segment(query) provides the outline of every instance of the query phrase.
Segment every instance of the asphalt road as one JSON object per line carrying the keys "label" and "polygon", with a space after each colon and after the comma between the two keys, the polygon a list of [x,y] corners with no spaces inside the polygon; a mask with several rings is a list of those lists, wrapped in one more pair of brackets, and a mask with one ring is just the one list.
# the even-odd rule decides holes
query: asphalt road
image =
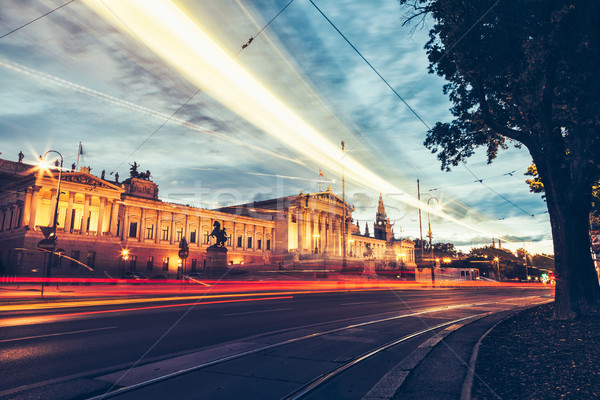
{"label": "asphalt road", "polygon": [[[431,307],[450,305],[499,302],[509,299],[552,294],[548,290],[509,288],[462,288],[458,289],[431,289],[396,291],[377,291],[300,294],[276,294],[212,299],[208,301],[184,300],[138,304],[114,304],[6,313],[0,315],[0,344],[1,364],[0,396],[18,398],[19,391],[40,389],[46,384],[73,380],[87,376],[103,376],[121,370],[208,349],[219,349],[218,345],[238,343],[269,334],[290,335],[314,325],[322,324],[323,329],[347,325],[353,322],[408,313]],[[304,360],[308,358],[300,352],[327,355],[320,363],[327,370],[333,360],[343,360],[368,349],[374,337],[379,343],[443,320],[449,320],[459,314],[448,313],[443,316],[425,316],[380,324],[374,329],[351,333],[349,340],[324,339],[305,346],[286,348],[285,354],[297,354],[291,359]],[[189,385],[206,388],[203,398],[229,398],[241,389],[238,385],[247,380],[245,372],[261,365],[261,355],[255,355],[230,365],[216,365],[211,373],[203,371],[182,380],[175,386],[189,394]],[[283,394],[319,369],[312,362],[280,365],[263,360],[276,375],[285,370],[287,375],[268,380],[269,387],[280,386]],[[378,371],[363,383],[360,390],[366,390],[388,364],[418,345],[417,341],[400,349],[390,362],[379,362],[367,371]],[[248,390],[261,391],[262,380],[254,381]],[[125,385],[127,380],[115,379],[110,384]],[[153,398],[150,396],[135,394],[132,398]],[[391,328],[390,324],[403,327],[400,331]],[[343,342],[343,347],[331,345]],[[146,389],[156,394],[156,389]],[[236,370],[240,373],[225,373]]]}

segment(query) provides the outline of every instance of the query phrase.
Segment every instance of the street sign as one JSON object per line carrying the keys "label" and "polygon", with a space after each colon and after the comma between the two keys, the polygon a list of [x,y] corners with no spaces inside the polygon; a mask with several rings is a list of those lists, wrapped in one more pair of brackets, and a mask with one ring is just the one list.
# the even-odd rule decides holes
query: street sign
{"label": "street sign", "polygon": [[54,240],[50,239],[43,239],[38,243],[37,247],[41,249],[48,250],[54,250],[56,242]]}
{"label": "street sign", "polygon": [[187,259],[187,258],[189,255],[189,250],[187,250],[181,249],[178,254],[180,259]]}

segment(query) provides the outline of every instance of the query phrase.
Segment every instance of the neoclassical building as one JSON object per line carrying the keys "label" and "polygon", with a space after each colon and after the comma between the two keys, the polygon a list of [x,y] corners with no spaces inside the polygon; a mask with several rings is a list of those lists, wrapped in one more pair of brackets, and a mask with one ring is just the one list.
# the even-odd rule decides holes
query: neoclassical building
{"label": "neoclassical building", "polygon": [[[67,257],[55,258],[56,263],[52,268],[52,276],[92,276],[84,264],[94,270],[94,276],[120,277],[124,271],[139,271],[147,275],[166,274],[173,275],[178,273],[179,261],[179,242],[185,237],[189,245],[189,255],[185,263],[186,271],[201,270],[206,258],[206,248],[216,240],[209,236],[216,220],[230,232],[235,232],[236,240],[228,239],[228,262],[233,263],[265,263],[274,251],[273,242],[275,222],[268,219],[252,218],[161,201],[158,197],[158,186],[150,180],[132,177],[122,182],[110,181],[91,175],[88,169],[82,168],[78,171],[63,171],[58,209],[57,230],[57,248]],[[19,162],[0,160],[0,269],[0,275],[39,275],[45,267],[47,252],[39,251],[38,244],[44,237],[39,227],[52,226],[57,197],[57,172],[40,173],[35,166]],[[127,251],[127,260],[122,256]]]}
{"label": "neoclassical building", "polygon": [[[148,276],[159,275],[177,276],[183,271],[200,271],[205,265],[206,249],[216,241],[210,234],[216,221],[227,231],[227,260],[229,264],[266,265],[292,259],[300,259],[299,255],[343,258],[344,236],[346,241],[346,259],[358,260],[402,261],[405,266],[414,266],[414,243],[407,239],[402,241],[394,240],[381,197],[374,229],[376,237],[363,236],[352,223],[353,207],[346,203],[329,188],[323,192],[303,194],[212,210],[165,202],[158,198],[158,185],[149,179],[149,174],[131,173],[131,177],[121,182],[91,175],[89,168],[62,172],[60,196],[57,191],[58,169],[42,171],[34,165],[0,159],[0,275],[40,276],[46,267],[48,252],[37,248],[44,236],[41,228],[52,226],[58,197],[57,239],[56,248],[64,257],[54,257],[52,276],[122,277],[125,271],[138,271]],[[184,261],[179,259],[179,244],[184,237],[189,245],[189,257]]]}

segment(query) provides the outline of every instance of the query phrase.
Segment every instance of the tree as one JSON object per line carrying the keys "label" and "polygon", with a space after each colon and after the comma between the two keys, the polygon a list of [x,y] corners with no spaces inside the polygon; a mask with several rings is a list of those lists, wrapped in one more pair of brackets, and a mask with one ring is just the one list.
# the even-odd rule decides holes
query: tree
{"label": "tree", "polygon": [[515,1],[475,0],[399,0],[401,5],[409,7],[410,16],[405,23],[429,17],[434,21],[426,47],[430,63],[429,69],[448,80],[444,90],[454,105],[451,109],[454,119],[448,123],[439,122],[428,132],[424,145],[437,154],[443,170],[464,162],[480,146],[486,147],[488,162],[492,162],[499,150],[507,148],[511,143],[528,149],[544,189],[553,235],[556,281],[554,319],[572,319],[578,315],[580,298],[593,302],[600,297],[600,288],[589,251],[589,215],[592,197],[592,186],[600,177],[600,76],[597,70],[600,60],[600,2],[585,0],[537,0]]}

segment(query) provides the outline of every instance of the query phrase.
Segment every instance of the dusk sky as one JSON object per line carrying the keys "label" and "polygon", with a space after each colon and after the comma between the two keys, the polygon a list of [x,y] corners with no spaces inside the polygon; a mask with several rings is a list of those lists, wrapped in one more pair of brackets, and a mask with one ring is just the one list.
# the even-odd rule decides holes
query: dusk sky
{"label": "dusk sky", "polygon": [[[423,47],[428,39],[428,28],[402,27],[404,12],[395,0],[312,0],[424,121],[420,121],[308,0],[295,0],[264,30],[257,34],[290,0],[180,0],[78,0],[0,39],[0,116],[1,158],[15,160],[22,149],[26,162],[35,163],[35,157],[52,148],[62,153],[66,167],[76,162],[79,141],[85,153],[80,165],[90,166],[97,177],[104,168],[108,180],[118,171],[121,181],[129,176],[129,164],[137,162],[159,186],[161,200],[211,209],[263,199],[325,190],[329,184],[341,198],[342,162],[345,167],[347,201],[357,209],[354,215],[361,228],[374,222],[379,192],[383,195],[388,217],[392,220],[396,237],[418,238],[417,179],[421,182],[421,199],[425,204],[432,195],[441,201],[441,211],[432,210],[431,219],[434,242],[451,242],[461,249],[492,244],[492,238],[511,250],[522,247],[533,253],[553,253],[547,207],[539,194],[530,193],[523,174],[532,161],[526,149],[509,148],[488,166],[484,149],[451,172],[443,172],[435,155],[422,145],[428,128],[438,121],[450,121],[450,102],[442,92],[443,79],[427,73],[428,62]],[[0,37],[68,1],[4,0],[0,9]],[[427,230],[427,210],[423,210],[423,236]],[[346,142],[345,158],[341,153],[340,141]],[[244,50],[240,48],[251,37],[256,37]],[[319,169],[326,177],[319,183]]]}

